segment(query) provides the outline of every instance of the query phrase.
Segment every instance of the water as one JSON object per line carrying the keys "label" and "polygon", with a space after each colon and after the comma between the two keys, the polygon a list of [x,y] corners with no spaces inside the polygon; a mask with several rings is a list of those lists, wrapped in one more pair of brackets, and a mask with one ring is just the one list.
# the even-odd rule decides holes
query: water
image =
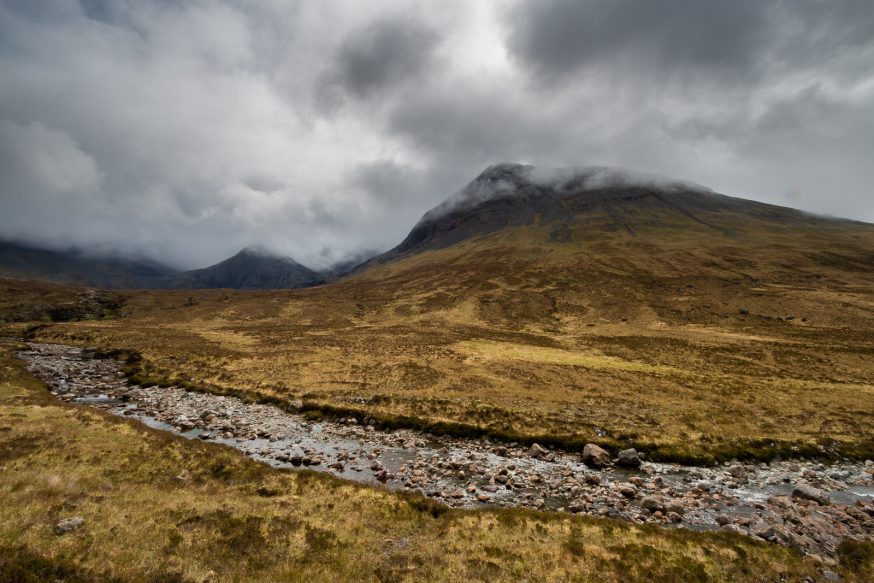
{"label": "water", "polygon": [[[706,530],[718,528],[717,517],[727,517],[741,530],[763,521],[807,532],[783,515],[796,509],[771,502],[772,498],[790,496],[795,484],[805,478],[827,493],[834,506],[821,507],[836,528],[849,518],[838,507],[873,503],[874,489],[868,465],[847,463],[827,467],[802,461],[742,466],[739,479],[731,475],[726,467],[700,468],[646,462],[640,470],[609,469],[596,472],[585,467],[574,453],[555,451],[553,462],[529,455],[526,448],[502,446],[485,441],[441,437],[405,430],[386,432],[338,421],[311,422],[302,416],[269,405],[245,403],[235,398],[185,391],[179,388],[129,386],[113,360],[96,360],[80,349],[55,345],[35,345],[22,355],[32,372],[46,381],[61,398],[137,420],[145,425],[192,439],[204,439],[239,449],[254,459],[280,469],[304,467],[354,481],[401,490],[415,491],[457,507],[520,506],[551,510],[571,509],[578,513],[614,516],[630,520]],[[667,510],[651,513],[641,507],[645,497],[681,507],[679,515],[670,516]],[[618,491],[633,482],[638,493],[628,499]],[[817,539],[812,545],[826,545]]]}

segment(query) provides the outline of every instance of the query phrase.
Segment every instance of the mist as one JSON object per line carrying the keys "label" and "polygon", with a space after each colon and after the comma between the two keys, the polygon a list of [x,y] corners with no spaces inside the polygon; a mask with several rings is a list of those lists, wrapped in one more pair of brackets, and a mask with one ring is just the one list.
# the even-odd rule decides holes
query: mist
{"label": "mist", "polygon": [[[515,162],[540,168],[619,167],[634,171],[593,171],[593,181],[650,180],[704,185],[714,191],[856,220],[874,221],[874,169],[868,159],[874,148],[874,13],[865,2],[765,2],[746,0],[706,7],[680,0],[661,2],[657,11],[645,0],[568,0],[425,3],[406,0],[372,1],[365,12],[353,0],[318,2],[222,0],[179,3],[153,0],[27,2],[6,0],[0,8],[0,238],[61,249],[73,246],[92,252],[148,257],[180,269],[203,268],[255,244],[319,270],[394,247],[420,218],[495,163]],[[489,196],[495,184],[474,195]]]}

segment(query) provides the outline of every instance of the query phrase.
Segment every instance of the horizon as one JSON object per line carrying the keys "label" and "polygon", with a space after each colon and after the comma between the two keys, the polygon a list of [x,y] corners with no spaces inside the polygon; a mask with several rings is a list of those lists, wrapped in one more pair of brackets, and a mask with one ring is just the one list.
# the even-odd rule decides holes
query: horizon
{"label": "horizon", "polygon": [[867,159],[874,146],[873,12],[854,1],[777,3],[746,0],[711,7],[679,0],[658,3],[554,0],[535,3],[513,0],[435,5],[411,0],[374,2],[364,12],[349,0],[309,4],[220,0],[207,2],[68,0],[47,4],[8,0],[0,4],[0,71],[5,81],[0,102],[0,238],[56,249],[75,247],[142,256],[185,270],[215,264],[252,243],[319,270],[392,248],[424,214],[460,190],[486,166],[507,161],[552,168],[596,164],[685,179],[728,195],[797,209],[813,214],[874,223],[874,169]]}

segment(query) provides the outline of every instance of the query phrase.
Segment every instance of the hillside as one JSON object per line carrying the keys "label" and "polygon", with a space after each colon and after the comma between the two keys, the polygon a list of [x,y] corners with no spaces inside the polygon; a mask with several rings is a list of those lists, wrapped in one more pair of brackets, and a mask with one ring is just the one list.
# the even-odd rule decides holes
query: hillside
{"label": "hillside", "polygon": [[[676,235],[689,240],[699,239],[700,248],[712,248],[715,260],[733,264],[744,251],[755,251],[759,263],[776,265],[780,250],[793,252],[819,266],[845,262],[850,270],[874,271],[874,251],[865,245],[873,227],[846,220],[815,216],[793,209],[722,195],[695,184],[616,169],[600,167],[545,169],[515,164],[498,164],[488,168],[463,189],[426,213],[399,245],[362,266],[368,267],[431,251],[435,251],[478,238],[480,246],[501,245],[498,235],[516,233],[514,243],[532,246],[548,261],[556,259],[555,249],[576,251],[575,260],[599,254],[605,244],[631,245],[625,254],[634,267],[649,273],[655,267],[638,261],[636,245],[645,241],[675,248],[670,239]],[[846,255],[837,257],[814,243],[847,244]],[[682,271],[693,273],[714,266],[710,260],[698,265],[675,265]],[[681,257],[644,257],[667,268]],[[759,245],[782,244],[786,247],[766,254]],[[528,232],[512,231],[528,227]]]}
{"label": "hillside", "polygon": [[[817,455],[863,455],[874,450],[874,387],[874,225],[807,215],[799,211],[724,196],[678,182],[603,175],[537,173],[518,166],[500,166],[487,171],[444,206],[428,213],[398,248],[366,264],[353,275],[318,288],[260,294],[200,292],[189,302],[190,293],[147,292],[133,295],[125,308],[130,317],[107,325],[61,324],[40,332],[41,337],[137,350],[144,355],[143,375],[280,399],[300,398],[316,409],[360,411],[386,423],[472,430],[512,439],[541,439],[573,447],[592,439],[614,448],[631,443],[662,459],[707,460],[747,456],[767,459],[797,450]],[[481,185],[499,176],[497,189]]]}

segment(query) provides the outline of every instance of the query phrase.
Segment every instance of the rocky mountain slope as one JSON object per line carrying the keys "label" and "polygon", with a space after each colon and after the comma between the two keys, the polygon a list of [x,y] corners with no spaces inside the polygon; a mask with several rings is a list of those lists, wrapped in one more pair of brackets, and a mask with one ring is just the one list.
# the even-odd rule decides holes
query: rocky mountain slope
{"label": "rocky mountain slope", "polygon": [[[594,167],[547,169],[515,164],[500,164],[488,168],[460,191],[426,213],[398,246],[366,263],[364,267],[443,248],[517,227],[535,227],[545,250],[551,245],[573,245],[581,248],[587,243],[624,239],[630,242],[646,240],[648,235],[667,235],[674,232],[701,237],[708,244],[745,245],[782,236],[797,237],[809,234],[817,238],[835,236],[856,229],[871,231],[871,227],[845,220],[815,216],[793,209],[722,195],[696,184],[612,168]],[[873,251],[847,260],[862,269],[874,269]],[[817,261],[843,260],[820,254]],[[823,249],[811,247],[814,255]]]}

